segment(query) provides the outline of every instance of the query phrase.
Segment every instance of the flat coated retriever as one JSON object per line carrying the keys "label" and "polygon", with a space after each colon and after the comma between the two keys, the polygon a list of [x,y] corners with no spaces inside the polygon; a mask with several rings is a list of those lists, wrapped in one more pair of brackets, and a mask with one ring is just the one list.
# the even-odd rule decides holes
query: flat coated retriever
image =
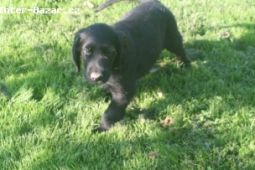
{"label": "flat coated retriever", "polygon": [[73,58],[79,72],[81,68],[81,60],[83,61],[85,78],[90,82],[96,84],[100,84],[111,93],[111,101],[109,106],[103,115],[100,127],[96,128],[95,131],[106,131],[116,122],[123,119],[126,107],[127,107],[135,92],[137,80],[146,74],[154,64],[163,49],[166,49],[175,54],[183,62],[184,66],[190,66],[190,61],[186,56],[183,46],[182,37],[179,31],[173,14],[162,4],[158,1],[154,0],[147,0],[136,7],[121,20],[113,25],[109,25],[101,23],[94,24],[86,28],[79,30],[75,35],[72,52],[73,52]]}

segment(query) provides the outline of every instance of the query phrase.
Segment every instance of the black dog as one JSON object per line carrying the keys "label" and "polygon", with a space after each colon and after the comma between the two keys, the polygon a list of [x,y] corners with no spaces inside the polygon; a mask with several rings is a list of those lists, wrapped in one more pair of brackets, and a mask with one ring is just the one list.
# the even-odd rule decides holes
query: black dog
{"label": "black dog", "polygon": [[167,49],[177,55],[179,59],[183,62],[185,66],[189,66],[190,62],[185,54],[182,41],[182,37],[177,28],[177,25],[174,17],[170,11],[158,1],[149,1],[142,3],[134,9],[122,20],[111,26],[104,24],[95,24],[78,31],[75,36],[73,46],[73,58],[79,72],[81,60],[82,58],[85,70],[85,77],[88,81],[96,84],[100,84],[111,93],[112,99],[110,104],[104,114],[100,127],[95,130],[99,131],[103,131],[107,130],[116,122],[120,120],[124,117],[125,109],[134,95],[137,81],[140,78],[148,72],[155,62],[163,49]]}

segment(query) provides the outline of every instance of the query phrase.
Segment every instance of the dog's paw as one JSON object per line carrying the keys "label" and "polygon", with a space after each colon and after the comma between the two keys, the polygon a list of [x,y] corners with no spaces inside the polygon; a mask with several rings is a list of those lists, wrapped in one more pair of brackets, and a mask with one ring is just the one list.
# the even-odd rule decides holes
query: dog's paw
{"label": "dog's paw", "polygon": [[99,126],[95,127],[93,127],[92,132],[93,133],[100,133],[105,132],[109,130],[108,128],[105,128],[101,126],[97,127]]}

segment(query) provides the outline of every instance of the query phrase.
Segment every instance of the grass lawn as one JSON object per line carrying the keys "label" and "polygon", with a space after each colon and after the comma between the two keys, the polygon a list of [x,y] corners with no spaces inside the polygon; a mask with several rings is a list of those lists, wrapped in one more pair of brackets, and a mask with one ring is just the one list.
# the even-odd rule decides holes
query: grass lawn
{"label": "grass lawn", "polygon": [[[0,169],[6,170],[23,169],[27,170],[48,169],[60,169],[115,170],[119,169],[142,170],[154,169],[163,170],[176,169],[223,170],[230,169],[255,170],[255,0],[185,0],[181,1],[171,0],[161,0],[165,5],[170,8],[176,17],[180,30],[183,35],[187,54],[192,60],[192,69],[181,69],[175,57],[164,50],[157,64],[162,67],[158,72],[152,73],[140,80],[136,96],[128,108],[125,119],[108,132],[100,134],[92,134],[91,129],[97,124],[108,103],[105,99],[104,91],[98,87],[89,85],[81,75],[76,75],[71,56],[71,49],[74,33],[79,29],[97,22],[114,23],[128,11],[136,6],[136,2],[121,2],[99,13],[94,13],[93,8],[105,0],[76,0],[72,1],[64,0],[49,0],[45,1],[35,0],[1,0],[0,9]],[[17,11],[6,11],[5,7],[12,7]],[[24,14],[20,11],[16,8],[24,8]]]}

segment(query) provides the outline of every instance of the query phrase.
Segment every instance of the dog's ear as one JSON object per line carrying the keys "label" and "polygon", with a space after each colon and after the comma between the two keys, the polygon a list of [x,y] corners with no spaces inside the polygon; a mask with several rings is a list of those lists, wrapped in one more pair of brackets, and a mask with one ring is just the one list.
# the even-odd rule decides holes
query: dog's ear
{"label": "dog's ear", "polygon": [[72,53],[74,62],[76,66],[77,72],[80,72],[81,62],[81,58],[80,43],[80,38],[81,40],[80,35],[80,33],[79,32],[75,34],[74,40],[72,48]]}
{"label": "dog's ear", "polygon": [[115,57],[113,63],[113,68],[117,70],[121,65],[120,61],[121,62],[122,49],[120,48],[122,48],[119,39],[115,45],[115,53],[116,51]]}
{"label": "dog's ear", "polygon": [[113,64],[113,68],[116,69],[122,69],[119,67],[123,66],[123,61],[124,63],[122,56],[123,58],[124,49],[126,49],[128,45],[128,40],[125,34],[118,32],[116,32],[118,36],[118,38],[116,48],[117,54]]}

